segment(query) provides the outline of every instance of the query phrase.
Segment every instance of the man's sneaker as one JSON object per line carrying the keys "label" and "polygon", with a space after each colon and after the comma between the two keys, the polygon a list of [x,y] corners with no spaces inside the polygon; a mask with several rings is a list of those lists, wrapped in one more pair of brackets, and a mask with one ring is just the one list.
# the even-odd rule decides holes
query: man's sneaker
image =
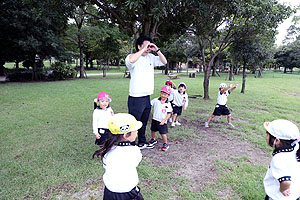
{"label": "man's sneaker", "polygon": [[181,124],[181,122],[180,124],[177,120],[175,123],[176,126],[180,126]]}
{"label": "man's sneaker", "polygon": [[147,148],[148,144],[144,143],[145,144],[142,143],[140,144],[138,144],[138,146],[140,149],[141,150]]}
{"label": "man's sneaker", "polygon": [[175,122],[172,122],[171,125],[171,127],[175,127]]}
{"label": "man's sneaker", "polygon": [[171,124],[172,122],[172,118],[170,116],[169,121]]}
{"label": "man's sneaker", "polygon": [[208,122],[205,122],[204,124],[207,129],[209,127]]}
{"label": "man's sneaker", "polygon": [[169,145],[165,143],[164,143],[161,149],[163,151],[167,151],[169,147]]}
{"label": "man's sneaker", "polygon": [[234,125],[232,123],[228,123],[227,125],[232,127],[233,129],[234,127]]}
{"label": "man's sneaker", "polygon": [[154,148],[155,144],[157,144],[157,140],[156,140],[152,138],[148,143],[147,149],[148,148]]}

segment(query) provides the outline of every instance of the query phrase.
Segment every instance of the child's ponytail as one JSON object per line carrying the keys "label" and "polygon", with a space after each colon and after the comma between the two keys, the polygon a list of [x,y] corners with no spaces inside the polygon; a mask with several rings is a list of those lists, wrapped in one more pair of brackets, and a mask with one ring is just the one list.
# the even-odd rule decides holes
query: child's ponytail
{"label": "child's ponytail", "polygon": [[107,139],[104,144],[100,146],[100,149],[95,151],[92,157],[93,157],[93,160],[96,155],[97,157],[101,156],[101,160],[103,161],[103,158],[106,153],[115,145],[116,145],[120,142],[123,137],[123,134],[111,134],[110,131]]}

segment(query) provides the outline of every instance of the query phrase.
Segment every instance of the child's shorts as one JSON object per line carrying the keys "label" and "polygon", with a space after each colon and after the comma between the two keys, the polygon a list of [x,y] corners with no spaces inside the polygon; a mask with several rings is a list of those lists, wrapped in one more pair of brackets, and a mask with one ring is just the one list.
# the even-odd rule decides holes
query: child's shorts
{"label": "child's shorts", "polygon": [[182,108],[184,107],[181,106],[179,107],[175,105],[173,107],[173,114],[181,115],[182,113]]}
{"label": "child's shorts", "polygon": [[227,105],[221,105],[217,104],[215,107],[213,114],[213,115],[217,116],[224,115],[229,115],[230,113],[229,109],[228,109]]}
{"label": "child's shorts", "polygon": [[155,131],[153,132],[159,131],[160,134],[166,134],[168,133],[168,129],[167,124],[161,125],[160,126],[160,122],[156,120],[152,119],[151,127],[151,131]]}
{"label": "child's shorts", "polygon": [[95,144],[98,145],[103,145],[108,137],[109,132],[110,133],[109,129],[99,128],[98,129],[98,133],[99,133],[101,137],[100,138],[95,140]]}
{"label": "child's shorts", "polygon": [[113,192],[107,189],[107,187],[104,188],[103,200],[112,200],[116,199],[121,200],[144,200],[144,199],[140,191],[140,188],[137,186],[130,190],[132,191],[119,193],[117,192]]}

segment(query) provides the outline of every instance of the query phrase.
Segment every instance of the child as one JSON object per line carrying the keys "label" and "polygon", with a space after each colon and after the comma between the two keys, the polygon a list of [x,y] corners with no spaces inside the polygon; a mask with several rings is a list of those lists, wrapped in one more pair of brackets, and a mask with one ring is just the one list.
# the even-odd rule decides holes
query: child
{"label": "child", "polygon": [[109,105],[111,101],[111,99],[109,95],[105,92],[100,92],[97,96],[97,105],[93,113],[93,132],[96,136],[96,140],[95,143],[96,145],[100,145],[104,144],[109,132],[108,126],[108,122],[110,118],[114,115],[114,113],[112,109]]}
{"label": "child", "polygon": [[152,138],[148,143],[147,149],[148,148],[154,148],[154,145],[157,144],[157,141],[155,132],[158,131],[161,135],[164,143],[161,149],[163,151],[167,151],[169,147],[167,139],[167,135],[168,131],[167,123],[168,119],[171,115],[172,111],[172,107],[170,103],[168,101],[168,97],[169,97],[171,93],[171,88],[166,85],[161,88],[161,90],[160,97],[152,100],[151,103],[154,109],[152,122],[151,127],[152,134]]}
{"label": "child", "polygon": [[264,125],[267,134],[266,139],[267,144],[274,148],[273,155],[272,159],[265,177],[263,182],[266,194],[265,200],[294,200],[299,199],[300,195],[300,152],[299,147],[300,137],[299,130],[296,125],[289,121],[280,119],[269,122],[265,122]]}
{"label": "child", "polygon": [[137,130],[142,127],[142,122],[136,120],[131,114],[120,113],[115,115],[109,120],[108,125],[110,132],[108,137],[104,145],[100,147],[100,150],[96,151],[92,157],[101,155],[102,162],[105,169],[105,172],[103,176],[103,181],[105,185],[104,191],[103,200],[118,200],[125,199],[127,200],[132,199],[139,200],[143,200],[143,196],[140,192],[140,189],[137,185],[139,181],[137,172],[136,168],[142,159],[142,155],[140,150],[138,146],[132,145],[132,142],[134,142],[137,136]]}
{"label": "child", "polygon": [[[168,96],[168,101],[170,102],[172,107],[174,106],[172,101],[173,101],[174,98],[173,95],[176,88],[176,84],[171,81],[172,80],[167,80],[165,83],[165,85],[169,86],[169,88],[170,86],[172,91],[171,93],[169,97]],[[172,123],[172,113],[169,119],[169,122]]]}
{"label": "child", "polygon": [[205,127],[209,127],[209,124],[211,120],[212,119],[216,116],[225,115],[227,115],[227,119],[228,123],[229,126],[234,127],[234,126],[231,122],[231,115],[229,110],[226,104],[227,102],[228,95],[235,89],[238,87],[238,82],[233,88],[233,84],[229,83],[231,84],[227,87],[228,86],[224,83],[221,83],[219,87],[218,97],[216,106],[215,107],[213,114],[208,118],[207,122],[204,123]]}
{"label": "child", "polygon": [[173,102],[172,100],[173,106],[173,113],[171,127],[175,127],[175,125],[179,126],[182,124],[178,122],[178,120],[182,113],[182,109],[184,109],[184,111],[186,111],[188,104],[188,96],[186,92],[187,87],[185,83],[184,82],[180,82],[178,86],[178,91],[172,90],[173,94]]}

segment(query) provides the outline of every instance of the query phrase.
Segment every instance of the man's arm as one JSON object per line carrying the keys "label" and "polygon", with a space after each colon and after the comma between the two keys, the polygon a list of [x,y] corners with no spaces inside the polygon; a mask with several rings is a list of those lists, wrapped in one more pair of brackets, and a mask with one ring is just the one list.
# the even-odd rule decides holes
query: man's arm
{"label": "man's arm", "polygon": [[157,53],[160,59],[160,60],[164,65],[167,64],[167,60],[160,50],[157,52]]}

